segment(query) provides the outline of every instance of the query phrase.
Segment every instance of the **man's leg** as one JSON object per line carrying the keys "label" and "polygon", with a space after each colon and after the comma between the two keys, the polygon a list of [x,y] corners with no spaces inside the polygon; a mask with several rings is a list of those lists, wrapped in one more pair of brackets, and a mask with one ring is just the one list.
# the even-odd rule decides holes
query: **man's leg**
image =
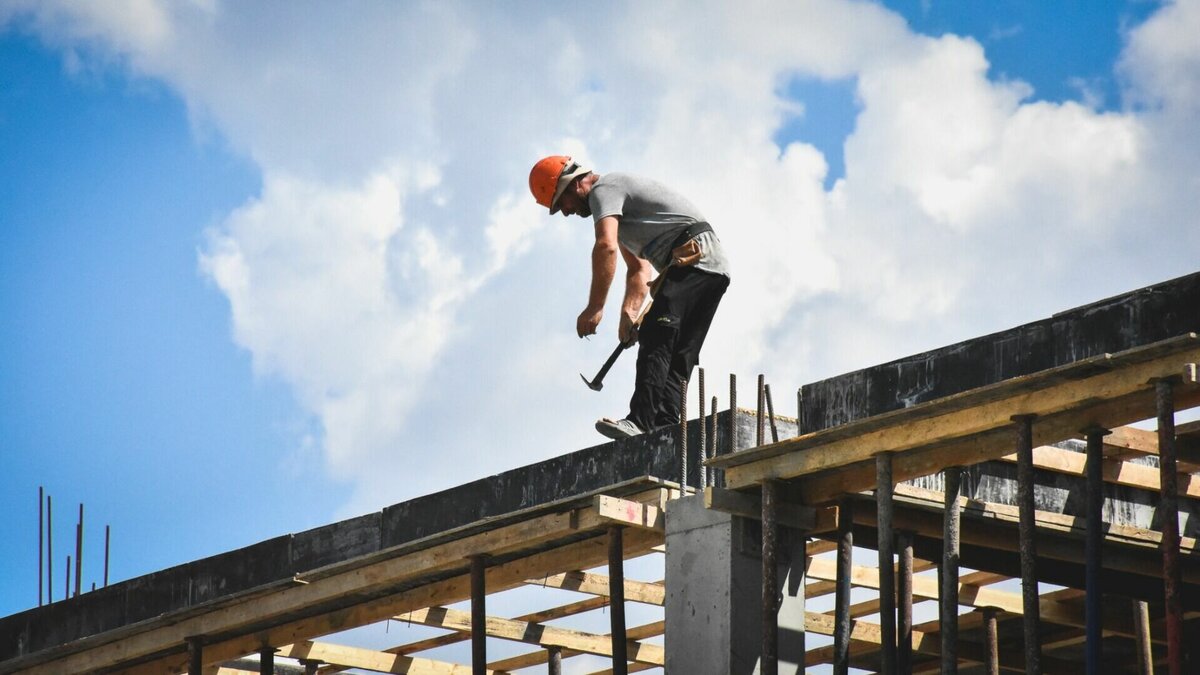
{"label": "man's leg", "polygon": [[664,381],[664,395],[660,400],[656,414],[655,427],[679,422],[680,410],[680,382],[691,377],[692,370],[698,362],[701,349],[720,302],[729,284],[729,278],[690,268],[688,277],[681,284],[686,301],[675,303],[680,310],[678,331],[672,347],[672,351]]}

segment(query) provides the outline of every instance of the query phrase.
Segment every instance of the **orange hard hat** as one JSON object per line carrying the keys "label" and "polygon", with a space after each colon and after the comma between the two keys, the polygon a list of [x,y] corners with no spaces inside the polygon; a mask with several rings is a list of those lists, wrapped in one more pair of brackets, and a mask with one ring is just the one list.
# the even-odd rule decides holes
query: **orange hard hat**
{"label": "orange hard hat", "polygon": [[579,176],[587,174],[590,170],[573,161],[570,156],[555,155],[546,157],[538,161],[531,170],[529,178],[529,187],[537,203],[548,208],[551,214],[557,213],[557,203],[559,198],[573,179]]}

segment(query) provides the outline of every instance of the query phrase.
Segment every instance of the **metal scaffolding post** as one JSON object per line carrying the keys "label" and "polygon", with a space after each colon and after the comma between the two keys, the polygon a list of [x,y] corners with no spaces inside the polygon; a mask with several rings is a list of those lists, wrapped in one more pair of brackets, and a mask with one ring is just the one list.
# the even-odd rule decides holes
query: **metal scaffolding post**
{"label": "metal scaffolding post", "polygon": [[1036,571],[1035,483],[1032,452],[1032,425],[1036,415],[1014,415],[1013,419],[1016,428],[1020,567],[1022,580],[1025,671],[1032,675],[1040,675],[1040,601]]}

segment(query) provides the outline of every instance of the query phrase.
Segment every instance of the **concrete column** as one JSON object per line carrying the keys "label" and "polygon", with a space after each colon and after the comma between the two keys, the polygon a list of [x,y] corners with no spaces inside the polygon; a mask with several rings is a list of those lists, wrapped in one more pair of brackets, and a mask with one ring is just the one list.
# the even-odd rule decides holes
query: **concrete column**
{"label": "concrete column", "polygon": [[[666,588],[666,673],[729,673],[733,675],[748,675],[760,673],[762,607],[761,522],[705,509],[702,494],[671,501],[667,505]],[[781,595],[778,616],[778,672],[790,675],[800,672],[804,651],[804,538],[784,526],[779,527],[777,576]]]}

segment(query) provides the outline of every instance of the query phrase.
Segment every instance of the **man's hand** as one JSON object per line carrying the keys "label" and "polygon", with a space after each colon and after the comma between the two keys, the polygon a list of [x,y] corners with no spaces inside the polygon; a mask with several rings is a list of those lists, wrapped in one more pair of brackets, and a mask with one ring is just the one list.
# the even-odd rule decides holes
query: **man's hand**
{"label": "man's hand", "polygon": [[580,338],[590,335],[595,334],[598,326],[602,320],[603,312],[603,308],[593,309],[591,306],[582,311],[577,320],[577,333]]}
{"label": "man's hand", "polygon": [[635,318],[627,312],[622,312],[621,315],[618,330],[618,336],[621,344],[630,345],[637,341],[638,335],[637,327],[634,324]]}

